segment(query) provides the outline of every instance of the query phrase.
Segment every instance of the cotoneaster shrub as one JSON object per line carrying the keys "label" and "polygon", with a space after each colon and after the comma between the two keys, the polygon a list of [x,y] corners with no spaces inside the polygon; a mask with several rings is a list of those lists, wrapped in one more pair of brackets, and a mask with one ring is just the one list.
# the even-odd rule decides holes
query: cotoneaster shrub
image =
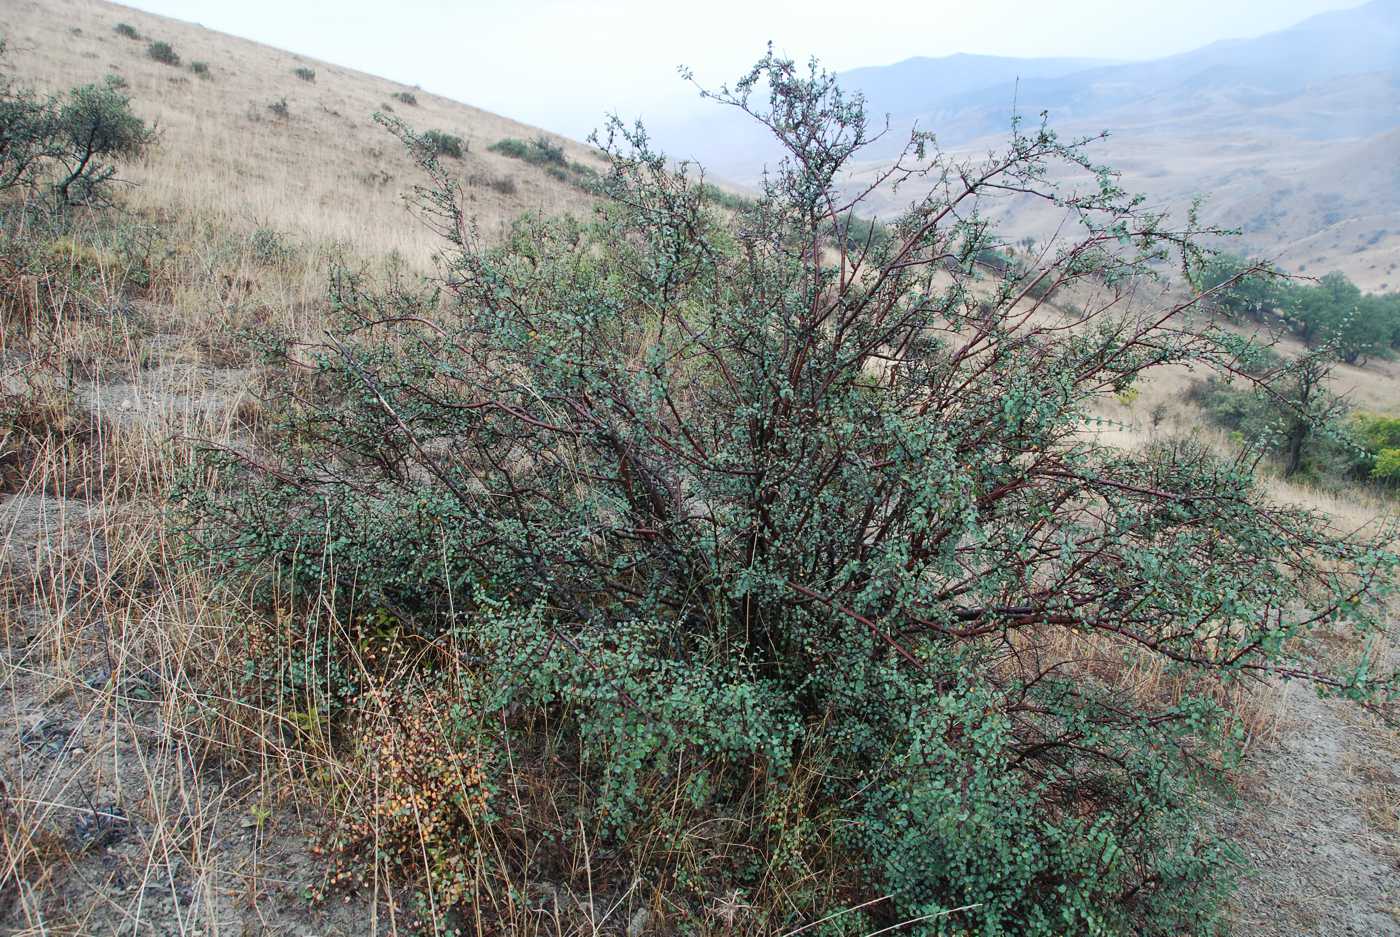
{"label": "cotoneaster shrub", "polygon": [[[458,182],[417,135],[389,120],[429,175],[417,207],[444,237],[444,274],[437,283],[375,285],[343,271],[333,281],[334,328],[311,347],[269,336],[268,452],[210,452],[178,503],[195,554],[274,607],[335,621],[314,668],[364,667],[368,681],[333,683],[341,713],[384,691],[411,707],[413,680],[449,674],[461,710],[443,744],[471,766],[471,801],[434,825],[434,852],[390,872],[445,920],[492,929],[492,904],[519,870],[568,877],[556,856],[590,854],[587,889],[658,881],[674,914],[702,921],[716,895],[746,895],[747,932],[780,934],[844,909],[825,932],[1009,935],[1211,933],[1227,882],[1229,851],[1203,821],[1210,784],[1237,754],[1237,726],[1220,702],[1237,682],[1287,675],[1374,705],[1394,695],[1395,679],[1365,655],[1344,673],[1319,669],[1297,640],[1322,623],[1373,633],[1394,557],[1376,541],[1334,533],[1319,516],[1270,502],[1243,462],[1220,458],[1187,439],[1119,451],[1085,430],[1096,401],[1125,394],[1151,368],[1178,364],[1243,373],[1248,343],[1191,318],[1194,296],[1151,309],[1128,303],[1170,263],[1198,268],[1203,227],[1148,212],[1082,144],[1018,125],[1004,153],[953,164],[920,133],[884,183],[932,183],[903,216],[853,237],[863,198],[843,195],[842,171],[872,137],[864,109],[826,74],[769,55],[719,99],[765,121],[789,154],[751,205],[719,210],[706,187],[617,122],[598,143],[612,159],[602,206],[586,220],[524,216],[497,247],[478,244]],[[1001,244],[986,217],[1010,194],[1060,206],[1074,232],[1015,265],[984,262]],[[1048,296],[1089,297],[1051,309]],[[467,873],[496,883],[465,889]]]}

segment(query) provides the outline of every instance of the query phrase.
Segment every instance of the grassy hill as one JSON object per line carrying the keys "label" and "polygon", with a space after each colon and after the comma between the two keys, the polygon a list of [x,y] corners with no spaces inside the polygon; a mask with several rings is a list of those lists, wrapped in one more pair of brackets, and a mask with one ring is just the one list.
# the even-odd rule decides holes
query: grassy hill
{"label": "grassy hill", "polygon": [[[133,208],[172,211],[249,232],[261,227],[297,233],[297,238],[342,243],[365,255],[395,251],[419,263],[429,260],[431,237],[403,208],[400,195],[418,181],[400,144],[371,119],[376,111],[390,112],[420,131],[436,129],[462,137],[468,148],[456,168],[471,192],[473,208],[483,228],[490,231],[525,209],[576,210],[587,204],[587,198],[571,185],[487,148],[503,138],[533,139],[543,131],[467,105],[328,63],[315,61],[196,26],[98,0],[18,0],[7,5],[3,30],[9,44],[5,69],[51,91],[116,75],[125,80],[138,113],[161,128],[162,139],[145,160],[123,173],[135,186],[129,197]],[[151,41],[167,41],[181,59],[179,66],[161,64],[146,54]],[[593,162],[590,148],[551,135],[574,159]],[[132,27],[141,38],[131,39],[114,31],[120,22]],[[207,78],[190,70],[194,61],[207,64]],[[314,82],[297,78],[298,68],[314,70]],[[285,118],[268,109],[285,99]],[[394,97],[412,94],[413,106]]]}

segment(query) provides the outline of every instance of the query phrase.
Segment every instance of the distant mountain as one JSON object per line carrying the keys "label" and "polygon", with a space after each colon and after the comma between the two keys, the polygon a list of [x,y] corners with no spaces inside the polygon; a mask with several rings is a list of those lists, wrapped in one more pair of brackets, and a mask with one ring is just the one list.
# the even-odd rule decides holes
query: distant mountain
{"label": "distant mountain", "polygon": [[[1253,38],[1220,41],[1189,52],[1145,62],[1115,63],[1073,58],[1015,58],[959,54],[940,58],[913,58],[890,65],[854,69],[838,75],[844,88],[865,94],[872,119],[890,115],[893,132],[863,155],[868,159],[892,156],[914,125],[936,133],[941,145],[958,146],[988,135],[1006,135],[1014,111],[1033,118],[1046,110],[1056,128],[1181,133],[1262,131],[1313,139],[1360,138],[1400,127],[1400,0],[1375,0],[1360,7],[1317,15],[1290,28]],[[738,181],[751,181],[780,154],[739,114],[725,111],[664,128],[660,136],[668,150]]]}
{"label": "distant mountain", "polygon": [[898,116],[921,113],[939,102],[992,87],[1012,85],[1019,80],[1036,79],[1054,79],[1112,64],[1104,60],[1077,58],[1019,58],[964,54],[957,54],[939,58],[915,57],[891,65],[854,69],[838,74],[842,87],[863,93],[875,111]]}
{"label": "distant mountain", "polygon": [[[1190,52],[1151,61],[1096,67],[1055,75],[1034,75],[1029,64],[1019,75],[934,98],[919,112],[900,110],[906,127],[916,119],[936,131],[941,141],[955,145],[988,133],[1006,132],[1013,103],[1022,114],[1035,115],[1047,110],[1056,125],[1096,124],[1117,129],[1198,117],[1201,128],[1250,125],[1251,112],[1259,112],[1260,126],[1315,139],[1364,136],[1400,126],[1400,33],[1400,0],[1375,0],[1362,6],[1318,15],[1290,28],[1252,39],[1220,41]],[[888,110],[878,95],[868,95],[876,110]],[[1294,113],[1280,114],[1284,105],[1294,105]]]}
{"label": "distant mountain", "polygon": [[[1365,5],[1312,17],[1295,26],[1258,37],[1217,42],[1189,52],[1146,62],[1108,63],[1082,59],[1042,59],[963,55],[909,59],[892,65],[855,69],[837,76],[845,89],[864,93],[873,121],[889,115],[891,132],[862,152],[851,186],[862,187],[901,147],[913,126],[935,133],[940,146],[956,154],[981,154],[1005,140],[1015,111],[1031,120],[1048,111],[1051,126],[1067,135],[1111,131],[1096,158],[1123,171],[1123,185],[1146,194],[1161,208],[1180,208],[1205,195],[1207,221],[1243,231],[1238,247],[1275,257],[1291,269],[1315,272],[1341,268],[1366,288],[1400,289],[1400,0],[1375,0]],[[781,156],[764,130],[731,109],[712,109],[703,119],[672,127],[659,137],[669,153],[697,160],[718,176],[749,183]],[[1059,219],[1038,214],[1013,202],[990,209],[1009,235],[1041,238],[1054,231]],[[894,214],[919,193],[913,185],[896,192],[876,191],[870,207],[882,215]]]}

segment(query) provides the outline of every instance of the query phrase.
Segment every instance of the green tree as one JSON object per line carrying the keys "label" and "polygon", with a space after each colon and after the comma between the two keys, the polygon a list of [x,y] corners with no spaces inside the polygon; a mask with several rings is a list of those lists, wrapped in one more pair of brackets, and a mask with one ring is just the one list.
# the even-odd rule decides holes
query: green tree
{"label": "green tree", "polygon": [[[515,750],[534,725],[573,740],[590,832],[626,856],[661,779],[685,777],[686,800],[729,818],[748,791],[778,798],[801,767],[817,778],[799,811],[838,851],[846,896],[888,896],[863,912],[876,927],[916,920],[906,933],[1173,934],[1210,930],[1227,858],[1200,818],[1200,785],[1233,757],[1231,720],[1213,701],[1230,681],[1291,676],[1372,703],[1396,688],[1372,658],[1333,672],[1304,656],[1297,638],[1321,621],[1380,628],[1376,599],[1395,559],[1375,542],[1333,533],[1318,516],[1271,502],[1244,467],[1180,441],[1124,452],[1085,432],[1093,407],[1164,364],[1239,370],[1242,340],[1188,318],[1196,296],[1164,309],[1130,310],[1122,300],[1169,261],[1200,264],[1195,239],[1215,232],[1149,212],[1077,143],[1019,125],[1003,153],[955,164],[918,133],[882,183],[935,182],[878,240],[841,237],[866,197],[843,195],[844,172],[873,137],[861,99],[844,96],[831,75],[769,55],[717,99],[767,125],[787,152],[752,205],[736,213],[711,209],[701,181],[655,152],[643,130],[612,122],[597,142],[611,156],[605,203],[590,220],[522,218],[498,248],[477,243],[458,182],[402,124],[397,128],[429,177],[417,207],[444,236],[446,275],[433,287],[376,289],[346,274],[334,284],[339,321],[324,345],[295,352],[315,369],[277,368],[275,450],[263,456],[215,451],[180,499],[187,532],[203,558],[340,610],[344,621],[381,620],[442,649],[483,688],[472,702]],[[1072,210],[1075,234],[1044,245],[1035,268],[997,269],[977,260],[997,240],[978,204],[1009,192]],[[1146,697],[1116,677],[1126,660],[1170,673],[1173,693]],[[1092,283],[1072,322],[1036,314],[1047,291]],[[746,831],[723,821],[759,857],[777,849],[771,827]],[[773,927],[831,910],[789,902]],[[746,887],[742,869],[712,888]]]}
{"label": "green tree", "polygon": [[1375,355],[1387,352],[1396,333],[1396,305],[1384,297],[1364,294],[1343,274],[1333,271],[1314,284],[1295,284],[1288,292],[1286,300],[1287,315],[1295,332],[1309,346],[1328,345],[1340,360],[1348,364],[1358,364]]}
{"label": "green tree", "polygon": [[1308,445],[1319,426],[1331,426],[1345,411],[1344,403],[1328,390],[1328,380],[1334,365],[1334,359],[1327,351],[1312,351],[1288,363],[1267,389],[1283,413],[1283,439],[1284,477],[1292,477],[1303,468]]}
{"label": "green tree", "polygon": [[130,109],[130,100],[115,79],[74,88],[65,98],[42,98],[30,90],[7,84],[0,86],[0,190],[19,188],[30,195],[47,182],[60,205],[104,201],[116,176],[115,160],[136,157],[155,140],[155,133]]}
{"label": "green tree", "polygon": [[61,203],[70,204],[103,201],[117,172],[114,159],[138,157],[155,139],[155,132],[131,111],[129,98],[113,80],[104,83],[81,86],[72,90],[55,114],[53,159],[57,168],[53,189]]}
{"label": "green tree", "polygon": [[1192,272],[1193,285],[1204,294],[1214,306],[1233,318],[1245,318],[1260,322],[1276,313],[1283,302],[1285,291],[1278,278],[1266,268],[1232,254],[1220,254],[1204,258]]}

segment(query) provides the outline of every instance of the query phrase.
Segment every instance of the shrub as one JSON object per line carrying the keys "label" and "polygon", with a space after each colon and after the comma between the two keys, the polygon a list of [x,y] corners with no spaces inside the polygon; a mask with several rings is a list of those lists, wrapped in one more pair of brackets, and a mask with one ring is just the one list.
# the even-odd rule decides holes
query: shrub
{"label": "shrub", "polygon": [[1353,429],[1363,451],[1358,463],[1358,471],[1373,480],[1388,485],[1400,485],[1400,418],[1366,413],[1353,414]]}
{"label": "shrub", "polygon": [[528,160],[531,152],[528,144],[523,141],[512,138],[505,138],[491,145],[488,150],[516,159]]}
{"label": "shrub", "polygon": [[568,160],[562,146],[541,135],[528,143],[514,138],[505,138],[491,145],[488,150],[541,167],[550,177],[591,192],[599,179],[596,170],[580,162]]}
{"label": "shrub", "polygon": [[141,37],[137,30],[127,23],[118,23],[114,28],[115,33],[126,38],[138,41]]}
{"label": "shrub", "polygon": [[290,114],[289,106],[285,97],[278,100],[267,105],[267,109],[276,117],[284,120],[289,118]]}
{"label": "shrub", "polygon": [[278,266],[287,263],[295,254],[295,248],[282,234],[272,228],[260,227],[255,230],[250,238],[249,245],[251,256],[259,264],[265,266]]}
{"label": "shrub", "polygon": [[472,901],[472,857],[460,847],[489,816],[491,761],[496,754],[480,724],[480,716],[444,681],[414,690],[411,697],[366,717],[355,729],[366,771],[377,780],[369,800],[347,811],[347,821],[332,843],[340,867],[333,874],[344,884],[373,887],[372,876],[366,872],[379,855],[396,867],[415,867],[425,852],[432,857],[424,873],[435,899],[456,907]]}
{"label": "shrub", "polygon": [[203,79],[209,79],[212,77],[208,63],[200,60],[193,60],[190,64],[191,71],[196,75]]}
{"label": "shrub", "polygon": [[415,94],[407,91],[399,91],[390,96],[399,102],[409,106],[417,106],[418,102]]}
{"label": "shrub", "polygon": [[316,78],[316,73],[314,69],[302,66],[295,69],[294,74],[301,80],[307,82],[314,82]]}
{"label": "shrub", "polygon": [[152,59],[165,65],[176,66],[180,65],[180,57],[169,43],[164,41],[152,41],[147,48],[147,55]]}
{"label": "shrub", "polygon": [[18,188],[32,194],[42,181],[48,181],[59,205],[105,201],[116,175],[115,159],[137,157],[156,136],[130,109],[130,99],[122,92],[123,80],[110,76],[103,84],[76,87],[64,98],[40,98],[29,90],[0,85],[0,190]]}
{"label": "shrub", "polygon": [[1383,449],[1376,453],[1370,475],[1372,479],[1392,485],[1400,485],[1400,447]]}
{"label": "shrub", "polygon": [[530,142],[531,161],[541,164],[553,164],[563,167],[567,162],[563,147],[540,135]]}
{"label": "shrub", "polygon": [[489,149],[494,152],[537,165],[548,166],[566,167],[568,162],[562,147],[542,136],[528,142],[512,138],[505,138],[492,145]]}
{"label": "shrub", "polygon": [[[455,725],[442,745],[485,773],[464,788],[504,790],[422,863],[509,869],[532,863],[532,843],[614,856],[616,881],[671,880],[701,896],[775,888],[786,897],[749,930],[782,930],[861,902],[860,933],[920,921],[924,933],[1014,935],[1210,932],[1230,854],[1202,823],[1201,788],[1237,755],[1235,726],[1216,701],[1236,679],[1305,676],[1325,691],[1373,701],[1396,687],[1371,654],[1336,673],[1305,657],[1297,639],[1318,621],[1383,628],[1377,597],[1396,560],[1379,542],[1335,535],[1307,512],[1272,503],[1242,464],[1180,439],[1122,452],[1082,431],[1094,407],[1162,364],[1241,371],[1241,339],[1187,318],[1196,296],[1156,311],[1096,309],[1042,323],[1025,279],[1133,291],[1165,261],[1200,262],[1194,241],[1220,232],[1166,227],[1077,144],[1018,129],[1001,157],[936,170],[948,180],[894,221],[855,275],[815,246],[861,206],[838,210],[843,171],[873,137],[860,99],[844,97],[832,76],[769,55],[721,99],[765,122],[788,153],[742,220],[713,210],[699,185],[617,120],[607,128],[607,206],[587,219],[522,217],[494,249],[473,238],[459,183],[404,125],[391,122],[430,179],[418,205],[448,238],[440,282],[378,288],[344,271],[332,280],[337,321],[319,350],[268,345],[281,420],[266,456],[212,452],[178,498],[192,547],[270,602],[334,610],[346,633],[326,654],[350,662],[387,633],[423,662],[415,680],[450,674],[462,711],[483,714],[494,742],[530,764],[513,777]],[[985,223],[942,223],[957,208],[1013,184],[1022,198],[1064,204],[1053,179],[1082,170],[1090,188],[1074,190],[1078,237],[1031,271],[976,262],[996,241]],[[710,848],[687,831],[720,827],[732,853],[684,858]],[[363,711],[418,711],[410,685]],[[559,801],[534,815],[527,801],[552,776]],[[478,915],[482,906],[461,894],[438,915]],[[1159,668],[1170,685],[1157,692],[1132,675]],[[811,887],[818,849],[832,887]],[[904,156],[913,165],[931,141],[916,134]]]}
{"label": "shrub", "polygon": [[443,156],[462,160],[466,145],[461,137],[439,130],[432,129],[424,132],[418,139],[420,144],[426,152],[435,156]]}

